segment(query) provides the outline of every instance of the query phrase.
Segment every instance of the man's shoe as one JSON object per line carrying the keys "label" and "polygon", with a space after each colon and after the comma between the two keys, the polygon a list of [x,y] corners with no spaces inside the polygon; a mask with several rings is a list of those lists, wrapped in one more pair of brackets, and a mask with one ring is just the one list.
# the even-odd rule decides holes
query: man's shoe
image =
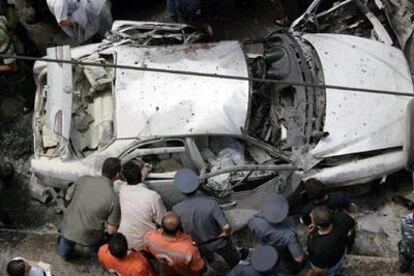
{"label": "man's shoe", "polygon": [[409,271],[409,267],[400,265],[399,268],[399,272],[402,273],[407,273]]}

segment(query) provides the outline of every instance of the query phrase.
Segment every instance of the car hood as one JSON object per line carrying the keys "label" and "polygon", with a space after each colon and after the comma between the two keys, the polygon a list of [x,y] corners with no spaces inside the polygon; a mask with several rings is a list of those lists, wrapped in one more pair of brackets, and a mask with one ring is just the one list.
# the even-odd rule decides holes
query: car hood
{"label": "car hood", "polygon": [[[204,134],[231,135],[241,135],[246,124],[249,102],[249,82],[245,81],[177,74],[163,73],[123,69],[117,69],[116,73],[115,96],[115,110],[116,132],[117,138],[130,138],[134,137],[145,138],[160,136],[175,136]],[[218,43],[185,45],[162,47],[132,47],[128,44],[115,47],[117,59],[117,64],[153,68],[186,71],[192,71],[211,74],[220,74],[247,77],[248,71],[247,62],[241,45],[237,42],[228,41]]]}
{"label": "car hood", "polygon": [[[326,114],[324,130],[330,134],[323,138],[312,151],[313,155],[320,158],[389,148],[402,146],[404,134],[404,122],[406,107],[410,97],[366,93],[332,89],[326,89]],[[319,57],[323,70],[325,84],[330,85],[355,87],[413,93],[413,86],[408,64],[403,54],[399,49],[371,40],[348,35],[328,34],[307,34],[302,37],[313,46]]]}

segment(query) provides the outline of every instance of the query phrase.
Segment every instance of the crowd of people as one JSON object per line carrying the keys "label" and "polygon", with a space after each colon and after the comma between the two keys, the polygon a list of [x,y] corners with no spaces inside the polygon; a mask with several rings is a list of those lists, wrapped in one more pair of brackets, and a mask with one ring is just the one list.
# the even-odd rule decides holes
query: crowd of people
{"label": "crowd of people", "polygon": [[[58,252],[65,261],[72,261],[77,257],[76,248],[80,246],[97,255],[98,260],[105,270],[115,275],[214,275],[214,269],[211,265],[218,255],[226,262],[230,275],[294,275],[305,269],[309,275],[338,275],[346,254],[352,247],[356,231],[356,222],[347,214],[357,208],[343,192],[328,193],[321,182],[312,179],[306,182],[306,188],[312,200],[304,206],[301,219],[308,229],[307,252],[299,239],[296,229],[295,219],[289,215],[289,202],[282,194],[273,194],[264,199],[261,210],[248,221],[248,227],[253,235],[260,239],[260,244],[252,252],[244,247],[238,249],[233,242],[231,225],[217,202],[200,191],[200,183],[198,175],[190,169],[181,169],[175,174],[174,185],[184,195],[184,199],[167,211],[159,194],[144,184],[146,169],[131,161],[122,165],[118,158],[108,158],[103,163],[101,176],[82,176],[67,190],[65,199],[69,202],[63,217],[58,244]],[[40,265],[20,259],[10,261],[7,270],[10,276],[39,275],[36,271],[42,271]]]}

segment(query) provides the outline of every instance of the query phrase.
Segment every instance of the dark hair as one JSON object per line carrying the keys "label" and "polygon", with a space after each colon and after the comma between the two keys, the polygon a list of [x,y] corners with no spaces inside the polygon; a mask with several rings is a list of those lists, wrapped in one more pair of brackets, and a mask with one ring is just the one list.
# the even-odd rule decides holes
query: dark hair
{"label": "dark hair", "polygon": [[26,271],[26,263],[24,260],[18,259],[20,260],[14,260],[10,261],[7,265],[7,269],[6,269],[9,276],[24,276]]}
{"label": "dark hair", "polygon": [[121,170],[122,174],[129,185],[135,185],[141,183],[141,178],[142,180],[141,173],[141,168],[136,164],[130,161],[131,162],[128,162],[123,165]]}
{"label": "dark hair", "polygon": [[128,251],[128,244],[125,236],[121,233],[114,233],[109,239],[108,245],[110,253],[114,256],[118,258],[122,258],[126,256]]}
{"label": "dark hair", "polygon": [[321,206],[316,207],[312,210],[311,215],[313,219],[313,223],[318,227],[323,229],[327,228],[331,224],[331,220],[332,218],[330,210],[325,206],[321,205]]}
{"label": "dark hair", "polygon": [[121,169],[121,163],[119,159],[118,158],[114,158],[110,157],[112,158],[108,158],[104,161],[102,169],[102,175],[107,177],[110,179],[114,179]]}
{"label": "dark hair", "polygon": [[322,182],[315,179],[308,179],[305,184],[305,188],[310,199],[313,200],[319,201],[323,200],[326,195],[326,188],[324,184]]}

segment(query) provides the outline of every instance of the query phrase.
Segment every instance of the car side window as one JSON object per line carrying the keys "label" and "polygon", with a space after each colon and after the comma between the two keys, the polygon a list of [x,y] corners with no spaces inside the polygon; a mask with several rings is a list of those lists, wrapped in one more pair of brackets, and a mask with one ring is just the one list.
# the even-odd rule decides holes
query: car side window
{"label": "car side window", "polygon": [[150,173],[166,173],[178,171],[180,169],[186,167],[192,168],[192,163],[186,150],[184,141],[176,139],[177,140],[159,140],[143,144],[131,150],[124,159],[124,161],[132,160],[150,167]]}
{"label": "car side window", "polygon": [[[266,150],[237,137],[223,136],[211,136],[207,137],[197,137],[195,141],[206,164],[206,168],[205,173],[214,174],[206,179],[205,188],[212,192],[218,197],[224,198],[233,192],[249,190],[253,189],[275,178],[276,173],[270,170],[248,169],[249,166],[263,167],[274,164],[274,160]],[[226,169],[230,169],[228,172]]]}

